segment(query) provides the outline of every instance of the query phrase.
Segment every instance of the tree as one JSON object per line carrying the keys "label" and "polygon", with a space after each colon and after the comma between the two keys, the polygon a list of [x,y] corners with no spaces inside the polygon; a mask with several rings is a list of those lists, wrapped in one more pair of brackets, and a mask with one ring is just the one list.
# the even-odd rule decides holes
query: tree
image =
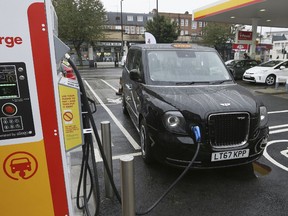
{"label": "tree", "polygon": [[231,42],[234,40],[235,34],[234,32],[233,34],[233,29],[234,29],[233,25],[229,24],[221,23],[210,22],[204,27],[203,32],[203,43],[210,46],[214,46],[217,50],[218,49],[224,48],[227,42]]}
{"label": "tree", "polygon": [[92,44],[97,40],[103,36],[103,32],[105,21],[105,15],[106,13],[103,5],[100,0],[54,0],[53,2],[58,18],[58,26],[59,38],[64,41],[71,42],[73,45],[79,58],[81,66],[82,65],[81,50],[81,46],[84,42]]}
{"label": "tree", "polygon": [[149,32],[154,35],[155,39],[156,39],[157,43],[171,43],[175,40],[176,40],[179,34],[178,32],[179,32],[178,28],[175,22],[173,22],[171,23],[170,19],[167,18],[163,16],[156,15],[153,20],[148,20],[145,27],[147,32]]}

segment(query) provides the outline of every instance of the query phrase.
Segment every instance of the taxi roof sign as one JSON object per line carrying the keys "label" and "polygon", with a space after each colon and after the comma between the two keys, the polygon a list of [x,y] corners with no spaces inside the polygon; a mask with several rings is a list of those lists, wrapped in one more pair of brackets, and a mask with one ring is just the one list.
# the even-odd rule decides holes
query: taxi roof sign
{"label": "taxi roof sign", "polygon": [[177,48],[192,48],[192,44],[184,44],[178,43],[176,44],[172,44],[172,47]]}

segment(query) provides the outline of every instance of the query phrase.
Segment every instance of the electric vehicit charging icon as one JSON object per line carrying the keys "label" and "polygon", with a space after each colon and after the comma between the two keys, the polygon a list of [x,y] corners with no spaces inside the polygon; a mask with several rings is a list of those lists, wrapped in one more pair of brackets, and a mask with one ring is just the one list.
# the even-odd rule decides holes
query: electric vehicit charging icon
{"label": "electric vehicit charging icon", "polygon": [[23,178],[24,178],[26,174],[25,171],[28,170],[26,171],[31,171],[31,163],[27,157],[21,157],[23,158],[18,158],[12,159],[10,164],[11,170],[11,171],[13,174],[17,172],[18,170],[19,172],[19,176]]}
{"label": "electric vehicit charging icon", "polygon": [[11,154],[5,159],[5,160],[3,165],[4,171],[8,177],[9,177],[15,180],[19,180],[21,178],[26,180],[27,179],[31,178],[36,172],[38,168],[38,163],[35,157],[31,154],[27,152],[16,152]]}

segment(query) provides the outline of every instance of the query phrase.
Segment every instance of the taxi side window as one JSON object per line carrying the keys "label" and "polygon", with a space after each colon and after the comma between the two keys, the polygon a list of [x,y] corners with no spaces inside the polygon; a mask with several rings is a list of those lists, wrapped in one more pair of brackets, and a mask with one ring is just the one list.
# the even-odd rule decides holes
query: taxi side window
{"label": "taxi side window", "polygon": [[126,61],[126,66],[129,71],[133,69],[133,65],[135,54],[135,50],[131,49],[132,50],[129,50]]}
{"label": "taxi side window", "polygon": [[133,65],[133,69],[135,69],[139,70],[142,75],[143,73],[143,69],[142,58],[142,54],[140,50],[137,50],[135,53],[134,63]]}
{"label": "taxi side window", "polygon": [[136,69],[138,70],[142,81],[143,81],[144,75],[143,67],[142,58],[142,54],[141,50],[135,50],[134,56],[133,67],[132,69]]}

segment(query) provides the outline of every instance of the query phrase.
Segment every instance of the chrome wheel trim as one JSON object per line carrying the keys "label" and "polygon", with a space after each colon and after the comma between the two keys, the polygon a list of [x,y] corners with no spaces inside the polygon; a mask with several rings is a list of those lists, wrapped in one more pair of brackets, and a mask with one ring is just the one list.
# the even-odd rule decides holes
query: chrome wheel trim
{"label": "chrome wheel trim", "polygon": [[269,85],[273,85],[275,82],[275,78],[272,76],[270,76],[266,78],[266,83]]}
{"label": "chrome wheel trim", "polygon": [[146,136],[146,131],[144,125],[141,125],[140,132],[140,139],[141,149],[142,155],[144,158],[146,154],[145,150],[146,144],[145,145]]}

